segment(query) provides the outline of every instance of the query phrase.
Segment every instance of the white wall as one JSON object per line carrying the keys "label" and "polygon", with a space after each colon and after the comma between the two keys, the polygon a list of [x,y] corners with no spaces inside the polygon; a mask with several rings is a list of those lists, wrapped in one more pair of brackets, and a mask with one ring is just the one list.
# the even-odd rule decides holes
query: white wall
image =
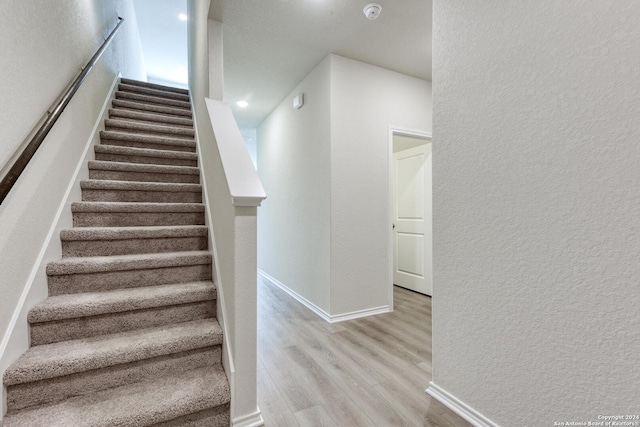
{"label": "white wall", "polygon": [[[330,61],[328,57],[317,66],[269,116],[258,128],[258,171],[268,197],[262,205],[258,217],[258,268],[325,311],[330,312],[329,281],[330,239],[330,103],[329,99]],[[304,93],[305,105],[299,110],[293,110],[293,98],[300,93]]]}
{"label": "white wall", "polygon": [[434,237],[433,369],[435,384],[500,425],[553,425],[553,421],[597,421],[598,415],[640,414],[640,284],[640,173],[640,55],[640,2],[514,2],[434,1],[434,127],[433,131]]}
{"label": "white wall", "polygon": [[208,45],[209,49],[208,53],[209,64],[208,62],[209,78],[209,98],[212,99],[222,101],[224,97],[224,69],[223,34],[223,25],[220,21],[208,18],[207,23]]}
{"label": "white wall", "polygon": [[187,22],[178,19],[178,14],[187,14],[187,0],[133,0],[135,8],[139,18],[138,23],[142,48],[144,53],[147,76],[149,82],[165,85],[184,88],[188,86],[187,29]]}
{"label": "white wall", "polygon": [[241,129],[242,137],[244,141],[253,163],[257,170],[257,129],[249,128]]}
{"label": "white wall", "polygon": [[[207,17],[211,4],[210,0],[188,0],[189,81],[198,149],[204,200],[207,206],[207,224],[209,228],[209,244],[214,256],[213,272],[218,291],[217,306],[217,317],[224,331],[222,362],[230,384],[231,394],[231,425],[256,426],[263,425],[257,402],[257,299],[256,230],[257,218],[256,205],[249,206],[247,199],[251,198],[237,181],[239,175],[245,179],[245,183],[255,183],[257,179],[239,132],[230,112],[213,101],[214,112],[207,110],[206,97],[215,99],[220,97],[223,80],[221,73],[222,55],[222,24]],[[249,167],[255,181],[250,178],[243,165]],[[212,122],[215,117],[216,123],[215,134]],[[225,147],[227,156],[222,157]],[[229,157],[233,158],[234,162],[229,162]]]}
{"label": "white wall", "polygon": [[432,83],[332,54],[331,62],[331,312],[334,316],[388,305],[390,272],[388,239],[391,220],[389,213],[391,198],[389,191],[389,158],[390,154],[389,125],[427,132],[431,132],[431,84]]}
{"label": "white wall", "polygon": [[[268,195],[259,214],[259,268],[324,311],[331,318],[349,315],[355,312],[378,309],[388,306],[390,268],[388,235],[390,226],[389,209],[389,125],[427,132],[431,130],[431,86],[428,82],[331,54],[306,77],[303,81],[262,124],[258,131],[258,170]],[[300,92],[305,93],[305,106],[299,110],[292,109],[292,99]]]}
{"label": "white wall", "polygon": [[36,122],[67,84],[90,58],[113,28],[118,15],[126,19],[118,35],[76,95],[0,208],[0,333],[5,344],[10,322],[59,207],[113,82],[119,72],[130,78],[145,78],[134,10],[131,1],[68,0],[52,2],[26,1],[0,2],[0,16],[4,17],[0,31],[0,50],[2,54],[0,96],[0,128],[1,134],[0,165],[4,165]]}

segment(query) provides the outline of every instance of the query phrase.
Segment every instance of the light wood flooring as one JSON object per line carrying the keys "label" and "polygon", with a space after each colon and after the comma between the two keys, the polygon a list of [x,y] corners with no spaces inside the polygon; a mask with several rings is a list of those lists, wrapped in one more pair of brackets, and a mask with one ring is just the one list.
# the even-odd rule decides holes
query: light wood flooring
{"label": "light wood flooring", "polygon": [[259,277],[258,285],[258,403],[267,427],[296,427],[319,426],[327,427],[374,426],[382,427],[409,426],[465,427],[471,425],[424,392],[431,378],[431,298],[397,287],[394,291],[395,312],[333,324],[326,322],[278,288]]}

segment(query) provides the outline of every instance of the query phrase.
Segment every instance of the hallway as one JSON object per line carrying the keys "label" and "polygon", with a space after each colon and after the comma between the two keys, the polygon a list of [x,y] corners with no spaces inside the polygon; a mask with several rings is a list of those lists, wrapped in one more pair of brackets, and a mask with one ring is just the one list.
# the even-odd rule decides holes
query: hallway
{"label": "hallway", "polygon": [[278,288],[259,278],[258,283],[258,401],[266,426],[336,426],[341,427],[374,425],[379,427],[406,426],[465,427],[470,425],[424,392],[431,377],[431,299],[398,287],[394,289],[395,312],[334,324],[327,323]]}

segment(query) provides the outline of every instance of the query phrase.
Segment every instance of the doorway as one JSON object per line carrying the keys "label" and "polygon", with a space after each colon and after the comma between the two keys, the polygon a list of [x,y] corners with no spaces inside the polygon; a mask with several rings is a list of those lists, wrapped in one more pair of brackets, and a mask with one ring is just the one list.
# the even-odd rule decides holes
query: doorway
{"label": "doorway", "polygon": [[425,132],[394,128],[390,128],[389,142],[390,146],[390,213],[391,223],[390,230],[391,264],[390,291],[392,294],[394,285],[427,295],[432,296],[432,204],[431,135]]}

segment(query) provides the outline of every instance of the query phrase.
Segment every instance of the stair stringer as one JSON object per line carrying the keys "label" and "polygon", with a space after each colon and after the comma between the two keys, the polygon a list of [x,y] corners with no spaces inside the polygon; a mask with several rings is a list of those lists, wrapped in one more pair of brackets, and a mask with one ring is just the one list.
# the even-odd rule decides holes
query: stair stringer
{"label": "stair stringer", "polygon": [[[62,258],[62,250],[59,237],[61,230],[73,227],[71,204],[82,199],[80,181],[89,179],[89,171],[86,166],[87,162],[96,158],[93,147],[100,144],[100,131],[104,130],[105,119],[108,118],[108,111],[117,90],[121,76],[119,72],[113,81],[88,139],[85,145],[83,153],[78,162],[45,240],[42,246],[25,287],[15,308],[9,325],[0,346],[0,379],[11,364],[30,347],[30,335],[27,315],[34,306],[48,298],[48,285],[46,267],[48,263]],[[0,423],[7,411],[6,388],[3,384],[0,388],[0,400],[2,407],[0,413]]]}
{"label": "stair stringer", "polygon": [[[212,207],[209,198],[209,193],[207,190],[206,169],[203,165],[201,147],[198,131],[197,115],[193,114],[192,119],[195,133],[194,137],[196,141],[196,151],[198,155],[198,163],[200,166],[200,182],[202,186],[202,197],[205,208],[205,224],[208,230],[208,244],[213,257],[212,268],[212,276],[216,285],[217,291],[216,309],[218,322],[223,330],[222,359],[222,365],[229,382],[231,397],[231,412],[233,415],[233,410],[235,387],[235,367],[232,354],[233,354],[229,340],[229,332],[226,321],[227,317],[223,287],[221,286],[222,280],[219,269],[217,267],[219,264],[217,247],[214,234],[212,215]],[[191,101],[192,107],[192,111],[194,111],[193,99]]]}
{"label": "stair stringer", "polygon": [[[230,140],[223,140],[222,144],[217,140],[213,118],[207,107],[199,111],[193,97],[197,95],[195,91],[190,91],[196,133],[197,149],[200,160],[203,195],[206,211],[205,218],[212,244],[210,250],[214,255],[214,276],[219,294],[219,315],[224,318],[223,361],[229,381],[231,398],[230,411],[231,427],[257,427],[265,424],[256,400],[257,383],[256,376],[256,289],[257,273],[256,268],[257,206],[266,197],[232,116],[226,115],[220,130],[235,132]],[[249,181],[258,185],[240,189],[239,194],[232,194],[232,189],[239,189],[229,183],[238,184],[239,169],[255,175],[255,181]],[[241,150],[226,151],[228,161],[236,154],[246,158],[244,164],[239,165],[233,161],[225,163],[221,153],[226,142]]]}

